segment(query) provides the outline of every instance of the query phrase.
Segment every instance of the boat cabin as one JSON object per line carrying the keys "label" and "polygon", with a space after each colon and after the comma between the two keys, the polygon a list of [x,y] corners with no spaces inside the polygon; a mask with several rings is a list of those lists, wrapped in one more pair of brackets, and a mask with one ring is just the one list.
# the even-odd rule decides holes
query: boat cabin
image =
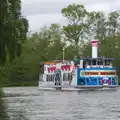
{"label": "boat cabin", "polygon": [[112,59],[108,58],[82,58],[80,61],[80,68],[112,68]]}

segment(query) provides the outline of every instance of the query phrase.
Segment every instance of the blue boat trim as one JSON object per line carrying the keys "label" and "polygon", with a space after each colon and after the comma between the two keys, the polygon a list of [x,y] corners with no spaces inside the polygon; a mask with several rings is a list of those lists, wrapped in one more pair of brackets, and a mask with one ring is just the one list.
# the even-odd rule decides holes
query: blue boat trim
{"label": "blue boat trim", "polygon": [[109,82],[107,81],[110,80],[111,84],[109,85],[117,85],[116,75],[107,76],[106,74],[106,76],[98,75],[96,76],[94,75],[92,76],[93,75],[89,76],[84,75],[86,76],[81,76],[81,71],[86,72],[95,72],[93,71],[98,72],[104,71],[104,72],[108,71],[112,71],[110,72],[115,71],[117,70],[114,68],[84,68],[86,69],[77,68],[77,85],[79,86],[80,85],[89,86],[93,85],[94,86],[102,85],[101,80],[106,77],[108,78],[108,80],[106,80],[105,79],[104,84],[107,84]]}

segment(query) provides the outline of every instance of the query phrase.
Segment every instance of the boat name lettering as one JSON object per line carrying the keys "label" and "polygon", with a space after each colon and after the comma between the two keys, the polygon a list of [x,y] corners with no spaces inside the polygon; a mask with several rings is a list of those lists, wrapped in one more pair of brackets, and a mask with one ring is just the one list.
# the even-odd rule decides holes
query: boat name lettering
{"label": "boat name lettering", "polygon": [[85,75],[116,75],[116,72],[85,72]]}
{"label": "boat name lettering", "polygon": [[100,73],[96,72],[85,72],[85,75],[98,75]]}
{"label": "boat name lettering", "polygon": [[113,72],[100,72],[100,75],[115,75],[117,73]]}

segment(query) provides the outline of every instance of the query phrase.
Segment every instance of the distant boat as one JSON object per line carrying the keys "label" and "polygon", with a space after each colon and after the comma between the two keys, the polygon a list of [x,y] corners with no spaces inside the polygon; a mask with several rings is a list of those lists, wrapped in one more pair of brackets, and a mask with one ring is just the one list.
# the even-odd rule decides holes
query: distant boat
{"label": "distant boat", "polygon": [[74,65],[73,61],[64,60],[64,61],[61,60],[57,61],[53,61],[41,62],[40,65],[39,86],[38,84],[39,89],[44,90],[60,90],[71,91],[96,90],[101,90],[116,89],[118,86],[118,80],[116,70],[115,66],[114,68],[112,62],[115,59],[111,58],[99,57],[97,55],[97,40],[92,40],[92,58],[82,58],[80,59],[80,63],[78,67],[74,69]]}

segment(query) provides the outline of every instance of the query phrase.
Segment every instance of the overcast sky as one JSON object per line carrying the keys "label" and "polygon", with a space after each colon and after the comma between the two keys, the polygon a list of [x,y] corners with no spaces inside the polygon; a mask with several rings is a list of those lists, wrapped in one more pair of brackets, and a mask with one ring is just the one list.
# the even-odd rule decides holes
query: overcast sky
{"label": "overcast sky", "polygon": [[29,21],[30,28],[28,29],[31,31],[36,31],[40,29],[40,27],[44,26],[45,25],[49,25],[53,23],[61,23],[59,24],[63,25],[67,23],[66,19],[62,16],[61,11],[61,9],[65,7],[70,4],[74,3],[83,4],[88,11],[104,11],[106,13],[113,11],[118,10],[120,9],[120,0],[22,0],[22,13]]}

